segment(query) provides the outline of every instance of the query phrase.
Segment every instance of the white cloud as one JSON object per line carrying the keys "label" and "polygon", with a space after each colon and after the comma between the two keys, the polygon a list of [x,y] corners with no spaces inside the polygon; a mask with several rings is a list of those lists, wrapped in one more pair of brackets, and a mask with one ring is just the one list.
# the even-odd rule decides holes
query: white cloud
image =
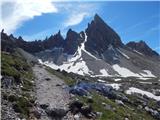
{"label": "white cloud", "polygon": [[2,23],[1,28],[1,29],[4,28],[6,33],[11,33],[13,32],[22,25],[22,23],[30,19],[32,19],[36,16],[39,16],[43,14],[44,13],[54,13],[59,11],[57,9],[52,2],[54,1],[52,0],[2,0],[1,3],[1,16],[0,23]]}
{"label": "white cloud", "polygon": [[[80,23],[84,20],[84,18],[88,17],[92,17],[96,12],[98,9],[99,8],[97,4],[84,2],[82,3],[78,2],[78,3],[75,4],[75,2],[73,6],[73,4],[68,4],[66,8],[65,9],[67,12],[68,10],[68,18],[64,23],[64,25],[65,27],[72,26],[76,25]],[[74,6],[76,7],[73,7]]]}
{"label": "white cloud", "polygon": [[88,13],[86,12],[78,13],[74,12],[76,13],[70,14],[72,15],[68,17],[70,18],[66,21],[65,26],[71,26],[76,25],[82,22],[86,15],[87,17]]}
{"label": "white cloud", "polygon": [[[58,0],[60,1],[54,0],[1,0],[0,4],[1,4],[0,24],[1,23],[0,29],[3,29],[4,27],[5,32],[9,33],[13,33],[19,28],[23,25],[23,23],[34,18],[36,16],[40,16],[45,13],[65,13],[66,17],[67,18],[62,21],[61,28],[58,29],[66,29],[67,27],[76,25],[80,23],[87,17],[92,17],[96,12],[98,8],[98,6],[96,3],[86,2],[60,2],[63,1],[68,1],[66,0]],[[35,34],[38,35],[36,34],[43,33],[43,31],[41,31],[38,33]]]}

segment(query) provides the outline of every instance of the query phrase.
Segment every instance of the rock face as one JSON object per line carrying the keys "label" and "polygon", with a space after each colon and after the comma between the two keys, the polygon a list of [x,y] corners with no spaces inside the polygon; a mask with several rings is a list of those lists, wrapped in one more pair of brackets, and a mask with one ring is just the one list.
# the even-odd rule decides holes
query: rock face
{"label": "rock face", "polygon": [[44,45],[44,49],[52,49],[54,47],[62,47],[63,46],[64,38],[62,36],[60,30],[57,34],[53,35],[51,35],[48,39],[46,38],[47,39],[42,42]]}
{"label": "rock face", "polygon": [[144,55],[151,56],[151,57],[154,56],[159,56],[159,54],[151,49],[145,42],[141,40],[140,42],[130,42],[126,44],[126,46],[134,50],[138,50],[136,51],[143,53]]}
{"label": "rock face", "polygon": [[86,44],[86,50],[90,51],[94,53],[95,52],[102,53],[107,49],[109,45],[113,45],[115,47],[119,47],[123,45],[120,38],[116,32],[111,28],[96,14],[94,17],[94,19],[89,25],[88,23],[88,28],[86,29],[86,33],[88,37]]}
{"label": "rock face", "polygon": [[73,32],[70,28],[67,33],[67,36],[65,40],[64,47],[64,52],[69,54],[73,54],[77,51],[78,47],[79,41],[78,41],[80,38],[79,34],[74,31]]}

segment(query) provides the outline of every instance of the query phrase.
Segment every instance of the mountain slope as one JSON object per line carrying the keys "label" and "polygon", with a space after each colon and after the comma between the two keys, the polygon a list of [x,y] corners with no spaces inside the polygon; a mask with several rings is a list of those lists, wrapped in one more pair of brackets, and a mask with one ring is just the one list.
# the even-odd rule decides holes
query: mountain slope
{"label": "mountain slope", "polygon": [[91,22],[88,26],[85,31],[78,33],[70,29],[68,31],[65,40],[61,35],[60,30],[57,34],[53,35],[49,38],[47,38],[43,41],[39,40],[39,41],[28,42],[24,41],[21,37],[17,39],[17,38],[12,37],[12,42],[15,42],[17,46],[36,56],[40,59],[41,63],[51,67],[54,69],[58,69],[83,75],[88,75],[94,77],[98,76],[111,77],[119,76],[120,77],[128,77],[132,76],[137,77],[160,77],[160,58],[159,54],[154,51],[145,43],[141,40],[139,43],[131,42],[125,45],[122,42],[118,34],[110,27],[96,14]]}
{"label": "mountain slope", "polygon": [[[87,29],[83,32],[79,33],[80,38],[79,42],[78,42],[78,37],[74,39],[74,43],[75,42],[77,41],[74,45],[75,47],[77,44],[77,49],[76,51],[69,54],[64,54],[63,50],[57,60],[61,61],[59,65],[56,64],[46,57],[48,59],[43,59],[43,57],[40,57],[44,63],[45,64],[55,69],[59,69],[80,74],[82,75],[99,76],[118,76],[127,77],[131,76],[140,77],[153,77],[160,76],[159,66],[160,61],[159,60],[159,55],[145,44],[144,45],[139,45],[142,46],[141,50],[137,50],[137,46],[134,50],[131,44],[129,42],[126,46],[122,43],[120,38],[116,32],[111,28],[96,14],[93,21],[89,24]],[[37,56],[39,56],[39,53],[37,53]],[[156,57],[151,57],[152,55]],[[44,52],[42,56],[45,54]],[[51,56],[54,57],[55,59],[55,56]],[[142,43],[141,41],[140,44]],[[70,50],[72,49],[71,47]]]}

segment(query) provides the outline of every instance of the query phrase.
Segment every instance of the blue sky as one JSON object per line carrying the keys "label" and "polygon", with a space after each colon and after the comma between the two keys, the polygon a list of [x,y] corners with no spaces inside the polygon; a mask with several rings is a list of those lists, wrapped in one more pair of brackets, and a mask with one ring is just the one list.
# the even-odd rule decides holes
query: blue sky
{"label": "blue sky", "polygon": [[[38,0],[38,5],[36,0],[32,4],[33,0],[27,0],[31,2],[19,2],[19,3],[15,0],[12,3],[6,2],[2,6],[2,19],[3,25],[2,27],[7,29],[5,29],[7,33],[12,33],[17,36],[21,35],[24,39],[29,41],[37,39],[45,39],[45,37],[58,32],[59,29],[64,37],[69,27],[78,32],[79,32],[85,29],[88,23],[92,20],[95,13],[98,13],[101,18],[119,34],[123,42],[126,43],[130,41],[136,41],[143,40],[153,49],[160,53],[160,2],[142,2],[137,1],[131,2],[104,2],[106,1],[98,2],[56,2],[52,0],[45,0],[48,2],[41,1],[43,0]],[[21,7],[17,7],[18,4]]]}

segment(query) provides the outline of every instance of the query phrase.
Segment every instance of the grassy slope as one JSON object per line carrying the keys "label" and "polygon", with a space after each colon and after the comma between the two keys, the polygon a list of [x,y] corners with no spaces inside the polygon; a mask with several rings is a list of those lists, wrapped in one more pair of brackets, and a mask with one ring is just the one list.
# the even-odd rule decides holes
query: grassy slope
{"label": "grassy slope", "polygon": [[10,92],[8,93],[7,89],[2,92],[2,99],[4,98],[10,102],[14,102],[15,103],[14,107],[16,107],[16,108],[21,115],[23,117],[28,118],[29,116],[29,110],[31,107],[29,106],[30,102],[34,100],[34,98],[30,96],[30,93],[33,89],[33,85],[32,80],[34,80],[34,77],[30,64],[26,62],[26,61],[18,52],[10,53],[2,52],[1,55],[1,61],[2,65],[1,68],[2,72],[2,76],[10,76],[14,78],[14,83],[16,87],[19,84],[17,83],[21,83],[23,87],[21,87],[21,93],[14,93],[14,89]]}

